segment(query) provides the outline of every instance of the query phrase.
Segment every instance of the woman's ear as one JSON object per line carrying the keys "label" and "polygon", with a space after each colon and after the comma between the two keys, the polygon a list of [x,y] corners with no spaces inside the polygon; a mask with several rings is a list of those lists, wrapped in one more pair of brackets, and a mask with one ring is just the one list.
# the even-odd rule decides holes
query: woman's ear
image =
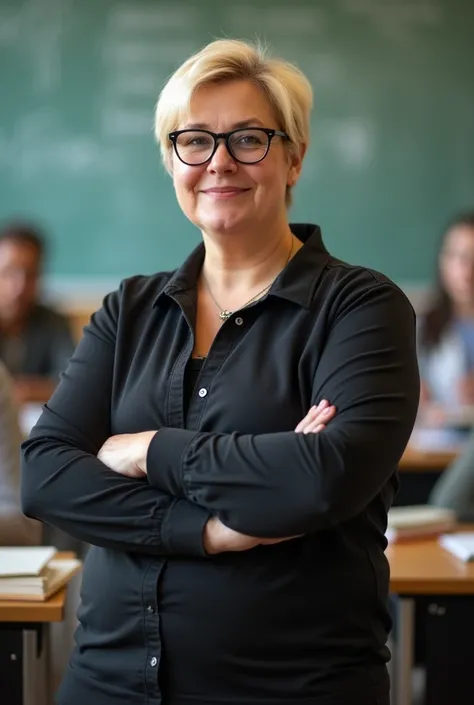
{"label": "woman's ear", "polygon": [[291,151],[289,159],[290,164],[288,172],[287,181],[287,186],[291,187],[295,185],[297,182],[301,173],[303,159],[307,149],[307,145],[302,143],[296,149]]}

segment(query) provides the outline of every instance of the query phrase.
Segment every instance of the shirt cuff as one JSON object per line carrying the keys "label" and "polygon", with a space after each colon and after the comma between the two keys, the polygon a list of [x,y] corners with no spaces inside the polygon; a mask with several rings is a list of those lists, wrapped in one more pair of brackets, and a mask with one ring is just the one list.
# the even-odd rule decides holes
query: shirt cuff
{"label": "shirt cuff", "polygon": [[146,464],[148,481],[151,485],[176,497],[186,497],[183,474],[183,459],[190,444],[197,434],[195,431],[171,428],[161,428],[153,437],[149,445],[147,453]]}
{"label": "shirt cuff", "polygon": [[162,525],[161,536],[163,544],[171,555],[191,555],[203,557],[207,557],[203,544],[203,534],[204,528],[207,522],[211,517],[210,513],[206,510],[186,500],[179,499],[172,505],[167,513]]}

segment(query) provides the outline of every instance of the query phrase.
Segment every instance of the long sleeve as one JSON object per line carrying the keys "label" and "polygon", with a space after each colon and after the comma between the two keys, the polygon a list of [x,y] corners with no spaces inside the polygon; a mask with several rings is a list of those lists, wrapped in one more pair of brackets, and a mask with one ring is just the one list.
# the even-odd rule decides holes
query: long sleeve
{"label": "long sleeve", "polygon": [[100,448],[111,433],[110,423],[116,358],[121,353],[116,343],[121,294],[116,292],[106,297],[103,306],[93,317],[56,390],[27,441],[23,443],[22,484],[22,502],[25,513],[59,528],[74,537],[94,545],[122,550],[158,554],[184,554],[205,555],[202,545],[202,530],[209,517],[208,512],[185,499],[179,499],[150,486],[147,482],[124,477],[107,468],[96,456]]}
{"label": "long sleeve", "polygon": [[413,427],[419,399],[419,379],[416,354],[414,313],[404,295],[393,284],[375,283],[363,292],[356,291],[337,306],[322,352],[314,352],[320,355],[312,389],[312,404],[326,398],[338,408],[336,418],[319,434],[296,434],[292,431],[252,435],[204,433],[172,428],[161,429],[152,440],[148,452],[147,465],[149,482],[160,489],[193,501],[219,516],[226,525],[248,534],[271,537],[312,532],[347,520],[363,511],[395,471]]}
{"label": "long sleeve", "polygon": [[27,518],[22,514],[20,506],[20,474],[19,449],[21,438],[17,415],[13,400],[13,390],[7,373],[3,365],[0,365],[0,545],[33,545],[41,543],[42,528],[40,523]]}

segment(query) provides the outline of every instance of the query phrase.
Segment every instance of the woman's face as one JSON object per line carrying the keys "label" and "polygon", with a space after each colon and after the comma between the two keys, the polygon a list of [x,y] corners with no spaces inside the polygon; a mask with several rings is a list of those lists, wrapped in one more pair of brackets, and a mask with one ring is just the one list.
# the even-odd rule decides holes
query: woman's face
{"label": "woman's face", "polygon": [[474,228],[467,225],[459,225],[454,227],[447,233],[440,257],[440,267],[441,279],[446,291],[455,305],[462,306],[474,306]]}
{"label": "woman's face", "polygon": [[[181,162],[173,151],[172,162],[174,186],[178,201],[185,215],[205,233],[236,234],[268,228],[286,218],[285,194],[287,185],[296,183],[301,167],[301,158],[290,160],[284,140],[280,137],[274,137],[266,157],[259,163],[249,165],[236,162],[227,150],[224,141],[220,140],[217,150],[210,161],[200,166],[189,166]],[[249,80],[239,80],[205,85],[198,89],[192,98],[189,115],[177,129],[199,128],[218,133],[248,126],[281,129],[265,94]]]}

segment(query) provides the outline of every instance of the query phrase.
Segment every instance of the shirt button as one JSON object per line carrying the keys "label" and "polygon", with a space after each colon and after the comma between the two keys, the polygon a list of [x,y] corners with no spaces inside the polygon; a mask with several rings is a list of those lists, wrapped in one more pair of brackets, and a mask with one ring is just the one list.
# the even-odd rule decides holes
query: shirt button
{"label": "shirt button", "polygon": [[150,660],[150,664],[153,668],[154,667],[157,665],[158,661],[156,657],[152,657],[152,659]]}
{"label": "shirt button", "polygon": [[198,393],[199,397],[204,398],[207,394],[208,393],[207,389],[203,388],[201,388]]}
{"label": "shirt button", "polygon": [[148,605],[146,609],[149,614],[153,614],[154,613],[154,609],[153,606],[149,605]]}
{"label": "shirt button", "polygon": [[235,324],[239,326],[243,325],[243,321],[244,322],[242,317],[239,317],[235,318]]}

